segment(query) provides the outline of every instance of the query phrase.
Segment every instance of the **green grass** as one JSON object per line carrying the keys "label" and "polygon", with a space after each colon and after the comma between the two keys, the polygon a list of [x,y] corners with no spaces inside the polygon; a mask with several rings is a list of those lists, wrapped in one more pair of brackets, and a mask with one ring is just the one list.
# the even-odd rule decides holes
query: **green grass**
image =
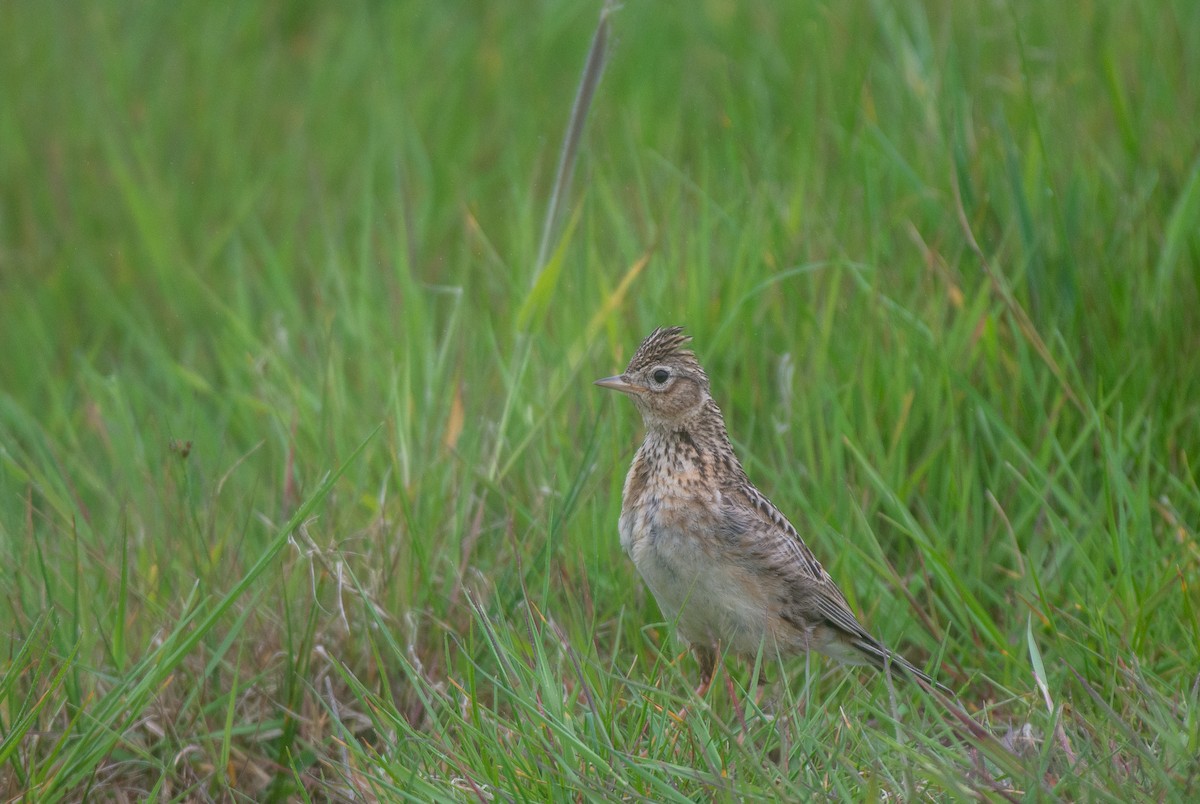
{"label": "green grass", "polygon": [[[612,16],[611,46],[547,269],[536,283],[538,246],[563,131],[600,8],[595,4],[304,4],[4,4],[0,13],[0,634],[0,797],[201,800],[388,798],[473,800],[843,798],[1185,801],[1200,795],[1200,484],[1200,134],[1200,6],[1185,2],[1145,4],[632,3]],[[635,410],[589,383],[618,369],[654,325],[687,324],[751,477],[793,519],[873,631],[958,691],[963,710],[1001,742],[966,736],[952,713],[916,688],[812,659],[771,666],[760,691],[748,666],[727,662],[740,710],[719,684],[704,702],[690,698],[696,673],[616,542],[621,483],[640,433]]]}

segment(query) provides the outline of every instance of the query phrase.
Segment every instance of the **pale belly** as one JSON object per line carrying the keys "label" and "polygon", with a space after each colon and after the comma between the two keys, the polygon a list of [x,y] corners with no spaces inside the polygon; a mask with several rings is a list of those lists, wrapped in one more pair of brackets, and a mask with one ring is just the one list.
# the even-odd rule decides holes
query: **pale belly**
{"label": "pale belly", "polygon": [[[676,625],[680,636],[690,643],[721,646],[736,653],[754,655],[772,633],[778,620],[771,603],[775,596],[762,586],[761,580],[719,552],[721,547],[713,523],[698,521],[696,517],[676,517],[671,509],[660,502],[651,518],[645,512],[628,512],[621,517],[620,527],[623,546],[656,599],[665,618]],[[667,526],[665,522],[679,523],[687,526]]]}

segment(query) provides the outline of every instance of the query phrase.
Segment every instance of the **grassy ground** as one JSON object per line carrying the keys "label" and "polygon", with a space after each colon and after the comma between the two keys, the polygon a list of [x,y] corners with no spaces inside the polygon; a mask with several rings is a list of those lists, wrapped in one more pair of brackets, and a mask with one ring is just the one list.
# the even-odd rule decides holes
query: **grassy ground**
{"label": "grassy ground", "polygon": [[[0,796],[57,799],[467,799],[1002,798],[1172,801],[1200,796],[1200,486],[1200,371],[1200,5],[1192,3],[712,3],[629,3],[612,18],[612,45],[549,266],[535,283],[536,252],[559,145],[597,15],[597,4],[4,4],[0,9],[0,707]],[[751,477],[792,517],[872,630],[959,691],[961,708],[998,739],[970,738],[951,712],[916,688],[815,660],[772,667],[759,705],[748,667],[727,663],[742,709],[719,684],[704,702],[688,700],[696,673],[616,543],[620,487],[641,426],[631,405],[589,385],[619,368],[654,325],[687,324]]]}

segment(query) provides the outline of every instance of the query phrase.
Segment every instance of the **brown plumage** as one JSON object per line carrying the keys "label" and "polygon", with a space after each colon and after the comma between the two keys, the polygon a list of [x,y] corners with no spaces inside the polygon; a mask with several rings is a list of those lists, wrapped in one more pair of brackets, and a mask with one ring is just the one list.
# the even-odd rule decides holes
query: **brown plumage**
{"label": "brown plumage", "polygon": [[628,394],[643,416],[647,433],[626,478],[619,527],[621,543],[664,611],[696,653],[701,666],[701,695],[711,682],[719,646],[741,656],[754,657],[759,651],[788,655],[814,650],[847,663],[895,667],[933,685],[930,677],[871,636],[856,619],[842,593],[785,516],[750,482],[731,446],[720,409],[711,397],[709,378],[686,345],[690,339],[679,327],[656,329],[637,349],[623,374],[596,381],[599,386]]}

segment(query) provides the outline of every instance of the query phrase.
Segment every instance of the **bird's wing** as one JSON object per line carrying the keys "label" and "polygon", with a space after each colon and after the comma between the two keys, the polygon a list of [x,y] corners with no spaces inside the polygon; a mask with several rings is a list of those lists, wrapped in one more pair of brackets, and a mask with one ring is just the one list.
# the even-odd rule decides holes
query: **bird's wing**
{"label": "bird's wing", "polygon": [[756,542],[757,551],[773,551],[777,553],[781,568],[790,567],[793,573],[801,573],[808,581],[827,582],[833,585],[829,575],[814,555],[790,521],[760,492],[747,482],[724,496],[725,517],[732,531],[750,535]]}
{"label": "bird's wing", "polygon": [[806,620],[819,622],[842,633],[867,663],[883,669],[889,664],[897,666],[929,683],[934,683],[929,676],[875,639],[857,620],[844,595],[789,521],[765,496],[749,483],[724,496],[725,531],[739,542],[739,553],[752,559],[770,574],[781,579],[791,596],[786,605]]}
{"label": "bird's wing", "polygon": [[751,485],[747,484],[724,496],[724,517],[727,529],[739,543],[739,553],[751,557],[769,574],[782,580],[794,598],[790,603],[811,610],[814,618],[819,617],[854,638],[871,639],[870,634],[859,624],[840,589],[806,544],[794,526],[764,495]]}

